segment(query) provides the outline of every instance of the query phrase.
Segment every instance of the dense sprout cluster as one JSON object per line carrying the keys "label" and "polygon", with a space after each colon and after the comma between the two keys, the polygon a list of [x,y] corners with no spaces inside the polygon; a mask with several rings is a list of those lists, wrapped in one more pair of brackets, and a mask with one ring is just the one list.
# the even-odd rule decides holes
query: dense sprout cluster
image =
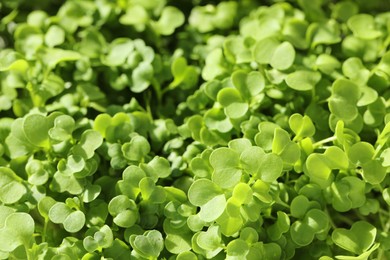
{"label": "dense sprout cluster", "polygon": [[48,1],[4,0],[0,5],[0,259],[170,259],[185,260],[208,259],[390,259],[390,13],[388,0],[366,1],[295,0],[285,1],[122,0]]}

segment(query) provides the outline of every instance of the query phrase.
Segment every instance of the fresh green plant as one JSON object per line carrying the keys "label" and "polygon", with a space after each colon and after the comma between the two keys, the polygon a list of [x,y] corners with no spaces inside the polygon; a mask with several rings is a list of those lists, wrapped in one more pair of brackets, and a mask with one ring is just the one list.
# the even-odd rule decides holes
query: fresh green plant
{"label": "fresh green plant", "polygon": [[183,1],[161,0],[84,0],[48,1],[0,0],[0,259],[170,259],[185,260],[208,259],[390,259],[390,9],[387,1],[273,0]]}

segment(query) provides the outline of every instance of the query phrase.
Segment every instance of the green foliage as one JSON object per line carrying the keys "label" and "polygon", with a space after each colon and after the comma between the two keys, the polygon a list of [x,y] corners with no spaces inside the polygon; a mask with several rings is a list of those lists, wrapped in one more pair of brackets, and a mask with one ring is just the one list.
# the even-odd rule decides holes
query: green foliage
{"label": "green foliage", "polygon": [[390,201],[390,68],[389,7],[382,0],[332,1],[328,0],[254,1],[176,1],[158,0],[12,1],[0,2],[0,259],[188,259],[390,259],[389,213]]}

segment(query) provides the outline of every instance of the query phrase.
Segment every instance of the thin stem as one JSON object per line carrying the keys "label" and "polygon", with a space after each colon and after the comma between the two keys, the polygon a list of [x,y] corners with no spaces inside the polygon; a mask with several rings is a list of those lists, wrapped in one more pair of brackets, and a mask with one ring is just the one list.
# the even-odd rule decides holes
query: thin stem
{"label": "thin stem", "polygon": [[48,220],[46,218],[45,220],[42,233],[42,243],[46,242],[47,228],[48,224]]}
{"label": "thin stem", "polygon": [[290,205],[281,200],[278,196],[277,199],[276,198],[275,203],[285,207],[289,209],[290,209]]}
{"label": "thin stem", "polygon": [[155,90],[157,98],[158,104],[159,105],[161,105],[162,101],[163,92],[161,91],[161,87],[157,80],[155,79],[153,79],[151,83],[152,83],[153,89]]}
{"label": "thin stem", "polygon": [[336,229],[337,227],[333,220],[333,218],[331,217],[329,212],[327,208],[325,208],[325,211],[328,217],[329,221],[330,224],[333,229]]}
{"label": "thin stem", "polygon": [[149,115],[152,120],[153,116],[150,104],[150,92],[146,92],[144,95],[146,110],[146,111]]}
{"label": "thin stem", "polygon": [[326,143],[335,141],[337,138],[336,136],[332,136],[332,137],[327,138],[319,141],[313,144],[313,147],[316,148],[317,148]]}
{"label": "thin stem", "polygon": [[102,113],[105,113],[106,112],[106,108],[99,104],[95,102],[91,102],[90,101],[89,106],[92,108]]}
{"label": "thin stem", "polygon": [[372,157],[373,160],[377,157],[383,146],[382,145],[378,145],[376,148],[374,155]]}
{"label": "thin stem", "polygon": [[164,95],[166,92],[174,90],[177,86],[170,84],[168,87],[163,89],[162,91],[162,95]]}

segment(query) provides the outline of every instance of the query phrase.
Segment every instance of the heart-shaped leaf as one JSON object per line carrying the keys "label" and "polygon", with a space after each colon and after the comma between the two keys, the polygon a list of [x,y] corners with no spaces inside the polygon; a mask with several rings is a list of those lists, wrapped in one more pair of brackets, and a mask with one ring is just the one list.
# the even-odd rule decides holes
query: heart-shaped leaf
{"label": "heart-shaped leaf", "polygon": [[149,230],[151,231],[147,231],[142,235],[131,235],[129,241],[134,250],[142,256],[146,258],[152,258],[150,257],[157,259],[164,247],[164,241],[162,235],[159,231],[155,230]]}
{"label": "heart-shaped leaf", "polygon": [[358,115],[358,111],[356,105],[360,97],[360,91],[357,85],[353,82],[349,80],[343,79],[338,79],[333,83],[332,88],[332,93],[331,97],[329,101],[329,110],[335,115],[339,118],[344,120],[349,121],[353,120]]}
{"label": "heart-shaped leaf", "polygon": [[321,75],[319,72],[302,70],[298,70],[288,74],[288,75],[285,79],[286,82],[289,87],[295,90],[302,91],[306,91],[314,89],[316,85],[321,79]]}
{"label": "heart-shaped leaf", "polygon": [[211,153],[210,158],[210,163],[214,170],[212,177],[212,181],[222,188],[230,188],[236,185],[240,181],[242,173],[238,167],[239,163],[239,154],[232,149],[223,147],[215,150]]}
{"label": "heart-shaped leaf", "polygon": [[280,70],[285,70],[291,67],[295,59],[295,54],[296,56],[295,50],[291,43],[287,42],[283,42],[278,46],[275,49],[270,61],[270,65],[274,68]]}
{"label": "heart-shaped leaf", "polygon": [[359,14],[351,17],[347,22],[348,27],[350,28],[355,36],[359,38],[369,40],[377,38],[381,36],[382,34],[380,31],[375,29],[375,22],[374,17],[368,14]]}
{"label": "heart-shaped leaf", "polygon": [[0,250],[6,252],[11,252],[20,245],[24,245],[27,249],[30,245],[30,242],[33,238],[33,236],[35,225],[33,218],[29,214],[22,212],[16,212],[8,215],[5,220],[3,227],[0,230]]}
{"label": "heart-shaped leaf", "polygon": [[306,137],[310,137],[314,135],[315,131],[315,127],[311,119],[307,115],[303,116],[299,114],[294,114],[290,116],[289,121],[289,125],[292,130],[296,135],[296,139],[298,137],[302,138]]}
{"label": "heart-shaped leaf", "polygon": [[353,224],[349,230],[344,228],[338,228],[333,231],[332,235],[332,239],[335,244],[344,249],[355,254],[361,254],[367,250],[372,246],[374,242],[376,237],[377,229],[372,225],[365,221],[358,221]]}

